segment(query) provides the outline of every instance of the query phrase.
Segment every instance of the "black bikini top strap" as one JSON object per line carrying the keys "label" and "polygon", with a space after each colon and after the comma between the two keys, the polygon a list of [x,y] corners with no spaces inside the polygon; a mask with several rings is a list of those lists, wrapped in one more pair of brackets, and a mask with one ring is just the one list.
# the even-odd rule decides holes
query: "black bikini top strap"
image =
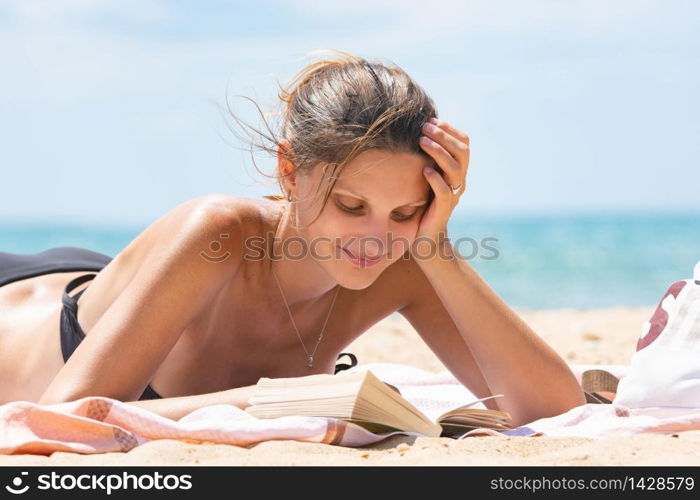
{"label": "black bikini top strap", "polygon": [[75,278],[68,283],[65,288],[65,293],[69,293],[82,284],[93,279],[98,275],[94,273],[82,275]]}
{"label": "black bikini top strap", "polygon": [[66,286],[63,293],[62,301],[64,305],[72,310],[75,310],[77,306],[77,301],[82,294],[86,290],[82,290],[74,296],[70,296],[69,293],[82,284],[93,279],[98,274],[92,273],[79,276],[70,281]]}
{"label": "black bikini top strap", "polygon": [[343,363],[337,363],[335,367],[335,374],[341,371],[347,370],[357,365],[358,363],[357,357],[353,354],[349,352],[343,352],[338,355],[337,359],[339,359],[343,356],[348,356],[352,360],[350,365]]}

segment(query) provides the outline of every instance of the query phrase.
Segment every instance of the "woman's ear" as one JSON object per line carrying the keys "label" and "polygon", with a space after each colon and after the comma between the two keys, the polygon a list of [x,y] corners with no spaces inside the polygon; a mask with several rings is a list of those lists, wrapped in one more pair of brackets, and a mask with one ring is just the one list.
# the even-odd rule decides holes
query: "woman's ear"
{"label": "woman's ear", "polygon": [[281,183],[285,190],[285,194],[292,191],[296,185],[296,169],[291,160],[293,151],[288,140],[282,139],[278,145],[278,174]]}

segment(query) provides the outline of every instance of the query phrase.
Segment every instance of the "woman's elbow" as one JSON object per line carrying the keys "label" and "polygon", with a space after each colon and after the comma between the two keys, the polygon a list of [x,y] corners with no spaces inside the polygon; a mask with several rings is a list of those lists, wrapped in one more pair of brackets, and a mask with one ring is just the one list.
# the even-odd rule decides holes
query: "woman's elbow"
{"label": "woman's elbow", "polygon": [[122,399],[117,397],[100,394],[99,395],[92,391],[86,389],[72,388],[65,387],[55,389],[51,388],[46,390],[39,399],[37,403],[43,405],[49,405],[65,403],[75,401],[87,397],[95,396],[108,397],[114,399]]}
{"label": "woman's elbow", "polygon": [[54,392],[50,393],[46,392],[38,399],[37,404],[44,405],[49,405],[65,403],[79,398],[70,396],[66,394],[61,394]]}
{"label": "woman's elbow", "polygon": [[511,424],[514,427],[522,426],[541,419],[555,417],[565,413],[575,408],[586,404],[586,398],[584,392],[578,387],[560,397],[551,397],[546,400],[542,401],[536,406],[531,406],[524,408],[519,412],[513,412]]}

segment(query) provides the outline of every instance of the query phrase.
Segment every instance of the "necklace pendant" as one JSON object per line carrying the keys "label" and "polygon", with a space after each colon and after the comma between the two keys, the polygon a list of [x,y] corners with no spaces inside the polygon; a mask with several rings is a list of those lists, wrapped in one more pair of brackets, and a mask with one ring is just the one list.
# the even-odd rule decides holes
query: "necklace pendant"
{"label": "necklace pendant", "polygon": [[307,366],[310,368],[312,367],[313,363],[313,355],[309,355],[308,358]]}

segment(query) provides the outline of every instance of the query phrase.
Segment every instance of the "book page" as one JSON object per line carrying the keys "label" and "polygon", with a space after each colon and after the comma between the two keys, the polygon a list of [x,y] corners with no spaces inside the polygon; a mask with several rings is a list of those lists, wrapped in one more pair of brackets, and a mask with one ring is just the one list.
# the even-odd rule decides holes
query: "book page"
{"label": "book page", "polygon": [[497,394],[481,398],[475,400],[455,408],[450,409],[445,412],[437,417],[436,418],[438,422],[449,415],[457,413],[461,410],[466,410],[473,409],[489,411],[496,411],[487,409],[483,402],[494,398],[505,397],[501,394]]}
{"label": "book page", "polygon": [[[412,403],[432,421],[435,422],[439,416],[450,410],[478,401],[478,398],[470,391],[461,385],[453,384],[438,385],[407,385],[399,386],[402,392],[402,396]],[[482,402],[474,403],[474,408],[486,408]]]}

